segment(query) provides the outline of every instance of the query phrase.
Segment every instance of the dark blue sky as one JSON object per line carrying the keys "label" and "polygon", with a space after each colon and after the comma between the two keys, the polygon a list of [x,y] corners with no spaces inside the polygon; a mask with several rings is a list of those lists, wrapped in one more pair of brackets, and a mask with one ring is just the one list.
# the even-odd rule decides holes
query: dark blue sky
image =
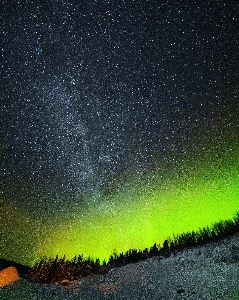
{"label": "dark blue sky", "polygon": [[204,146],[213,141],[223,141],[229,131],[238,132],[238,79],[239,45],[238,40],[239,8],[235,1],[95,1],[47,0],[23,1],[3,1],[1,5],[2,57],[1,144],[3,193],[6,197],[24,199],[37,196],[43,199],[52,191],[61,194],[69,193],[96,194],[129,169],[149,168],[153,163],[171,158]]}

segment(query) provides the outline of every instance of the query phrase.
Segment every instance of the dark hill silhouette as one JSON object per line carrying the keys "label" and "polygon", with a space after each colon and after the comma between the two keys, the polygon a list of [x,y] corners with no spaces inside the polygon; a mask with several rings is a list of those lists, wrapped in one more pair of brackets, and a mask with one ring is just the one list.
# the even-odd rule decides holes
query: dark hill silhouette
{"label": "dark hill silhouette", "polygon": [[12,266],[16,268],[19,274],[19,276],[26,278],[28,278],[30,267],[28,266],[23,265],[19,263],[12,261],[1,258],[0,259],[0,271],[8,267]]}

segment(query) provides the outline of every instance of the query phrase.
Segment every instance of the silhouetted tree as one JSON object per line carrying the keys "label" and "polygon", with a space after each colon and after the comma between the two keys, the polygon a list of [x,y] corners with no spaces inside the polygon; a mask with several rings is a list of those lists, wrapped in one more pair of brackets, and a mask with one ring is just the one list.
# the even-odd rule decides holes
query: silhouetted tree
{"label": "silhouetted tree", "polygon": [[156,243],[150,248],[149,255],[152,256],[157,256],[158,254],[158,248],[156,244]]}

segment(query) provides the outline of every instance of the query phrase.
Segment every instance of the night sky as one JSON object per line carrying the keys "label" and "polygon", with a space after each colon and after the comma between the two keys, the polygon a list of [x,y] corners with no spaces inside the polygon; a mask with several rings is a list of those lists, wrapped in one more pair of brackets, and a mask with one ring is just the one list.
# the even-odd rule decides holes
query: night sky
{"label": "night sky", "polygon": [[[147,203],[161,205],[160,198],[146,202],[147,195],[158,188],[160,182],[161,195],[169,186],[175,190],[184,184],[184,188],[209,185],[211,193],[217,194],[219,185],[226,185],[228,189],[220,192],[230,196],[228,214],[234,212],[239,193],[239,71],[239,5],[234,1],[147,1],[119,0],[115,1],[95,0],[80,1],[66,0],[2,0],[1,5],[1,118],[1,200],[12,205],[30,217],[47,216],[52,220],[67,219],[66,211],[77,220],[76,209],[81,211],[81,215],[96,215],[97,223],[103,210],[117,216],[119,210],[125,217],[131,206],[136,206]],[[118,218],[118,228],[124,228]],[[203,203],[205,194],[198,200]],[[134,198],[141,199],[139,205]],[[177,192],[172,198],[177,200]]]}

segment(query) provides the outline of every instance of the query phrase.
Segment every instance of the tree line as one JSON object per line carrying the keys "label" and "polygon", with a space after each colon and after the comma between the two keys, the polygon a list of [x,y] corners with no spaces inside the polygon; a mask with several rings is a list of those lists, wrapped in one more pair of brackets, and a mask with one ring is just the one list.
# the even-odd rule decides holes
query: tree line
{"label": "tree line", "polygon": [[124,253],[123,252],[118,255],[117,253],[113,253],[109,258],[108,262],[104,261],[101,264],[99,259],[94,260],[89,257],[85,259],[83,255],[75,256],[73,260],[67,260],[65,256],[59,259],[58,255],[54,258],[50,258],[44,257],[37,261],[33,267],[29,271],[29,279],[33,281],[44,283],[61,282],[65,280],[64,282],[76,280],[82,277],[92,275],[107,274],[111,269],[131,263],[135,263],[149,258],[155,256],[159,256],[162,258],[166,258],[173,254],[174,255],[180,250],[206,244],[206,243],[219,240],[231,235],[239,233],[239,212],[237,212],[232,220],[220,221],[214,224],[211,228],[207,227],[200,229],[196,232],[194,231],[177,235],[164,241],[162,246],[155,244],[151,247],[143,250],[131,249]]}

